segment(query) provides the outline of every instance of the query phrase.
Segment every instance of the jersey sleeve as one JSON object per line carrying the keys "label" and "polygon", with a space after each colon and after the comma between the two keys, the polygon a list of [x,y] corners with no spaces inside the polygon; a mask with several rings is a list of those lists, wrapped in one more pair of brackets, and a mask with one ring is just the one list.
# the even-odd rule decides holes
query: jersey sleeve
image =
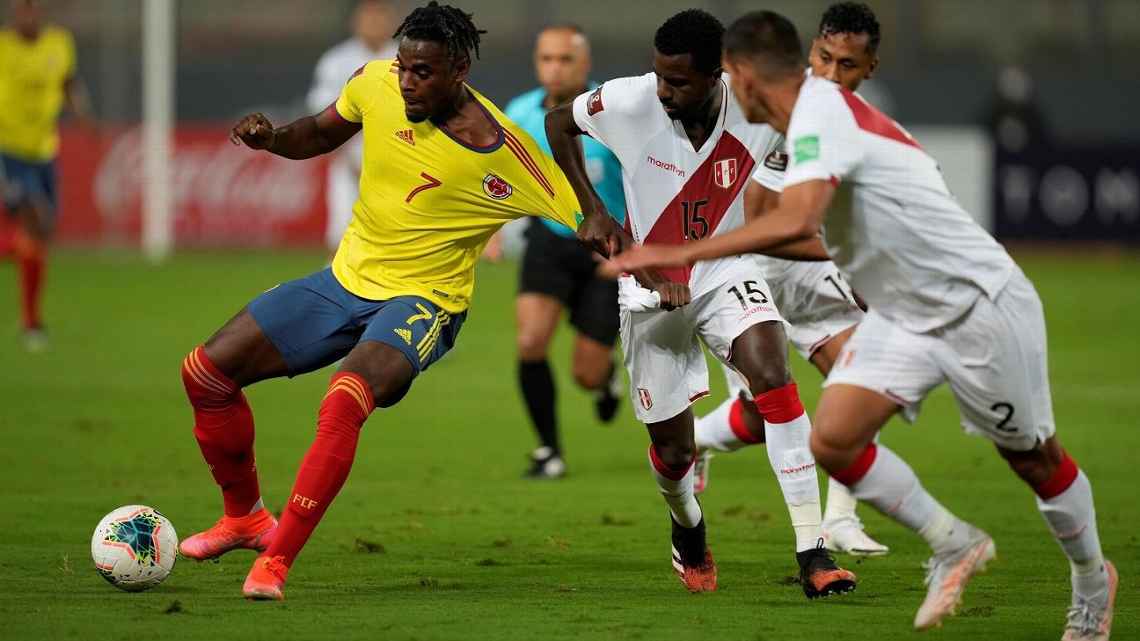
{"label": "jersey sleeve", "polygon": [[532,212],[532,214],[566,226],[572,230],[576,230],[583,217],[580,204],[574,191],[563,171],[554,161],[552,157],[546,154],[539,154],[539,162],[543,173],[548,179],[553,195],[546,193],[548,204],[542,211]]}
{"label": "jersey sleeve", "polygon": [[852,116],[837,89],[813,87],[806,85],[792,115],[787,135],[788,168],[784,181],[784,188],[813,180],[839,181],[845,178],[858,166],[862,155],[857,127]]}
{"label": "jersey sleeve", "polygon": [[769,142],[763,150],[761,160],[756,164],[751,179],[771,191],[778,192],[782,191],[788,162],[784,137],[773,130]]}
{"label": "jersey sleeve", "polygon": [[620,160],[624,154],[641,148],[640,132],[644,128],[639,126],[651,108],[660,108],[656,99],[656,83],[651,73],[645,76],[613,79],[592,90],[577,97],[573,103],[573,115],[578,128],[611,150]]}
{"label": "jersey sleeve", "polygon": [[366,79],[367,70],[374,65],[388,66],[388,61],[374,61],[360,68],[350,77],[341,90],[335,104],[335,108],[340,116],[349,122],[358,123],[363,122],[364,114],[376,96],[374,92],[378,79]]}

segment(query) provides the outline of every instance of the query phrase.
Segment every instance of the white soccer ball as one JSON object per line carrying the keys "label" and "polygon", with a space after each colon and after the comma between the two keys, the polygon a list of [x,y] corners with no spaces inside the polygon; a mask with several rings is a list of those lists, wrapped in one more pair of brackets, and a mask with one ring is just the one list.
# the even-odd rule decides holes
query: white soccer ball
{"label": "white soccer ball", "polygon": [[178,540],[173,524],[158,511],[143,505],[130,505],[118,508],[105,516],[95,529],[91,542],[92,559],[97,570],[112,585],[126,591],[143,591],[158,585],[168,576],[174,566],[177,554]]}

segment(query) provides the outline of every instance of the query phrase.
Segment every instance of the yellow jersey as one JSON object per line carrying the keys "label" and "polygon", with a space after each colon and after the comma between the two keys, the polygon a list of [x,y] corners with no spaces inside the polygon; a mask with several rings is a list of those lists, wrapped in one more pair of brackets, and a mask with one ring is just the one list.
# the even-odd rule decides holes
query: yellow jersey
{"label": "yellow jersey", "polygon": [[579,203],[565,175],[526,132],[513,123],[490,101],[471,88],[466,88],[499,131],[498,141],[486,148],[474,148],[428,120],[414,124],[406,118],[394,60],[377,60],[366,65],[348,81],[334,107],[349,122],[363,123],[364,149],[358,199],[353,208],[353,219],[340,243],[331,269],[340,283],[352,293],[365,299],[382,300],[403,295],[423,296],[451,314],[468,308],[474,286],[474,267],[490,237],[505,223],[524,216],[541,216],[576,229],[581,216]]}
{"label": "yellow jersey", "polygon": [[11,29],[0,30],[0,152],[31,162],[46,162],[52,160],[58,152],[59,140],[57,122],[65,99],[65,83],[75,74],[76,64],[75,44],[70,33],[64,29],[53,26],[44,26],[35,41],[28,41]]}

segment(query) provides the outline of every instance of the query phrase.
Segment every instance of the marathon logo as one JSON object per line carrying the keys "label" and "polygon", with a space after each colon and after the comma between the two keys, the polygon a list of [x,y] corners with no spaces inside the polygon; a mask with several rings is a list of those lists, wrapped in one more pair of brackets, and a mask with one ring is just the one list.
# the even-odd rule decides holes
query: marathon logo
{"label": "marathon logo", "polygon": [[764,160],[764,166],[774,171],[784,172],[787,168],[788,160],[788,154],[779,150],[773,150]]}
{"label": "marathon logo", "polygon": [[589,116],[593,116],[600,112],[604,111],[604,107],[602,99],[602,88],[600,85],[589,97],[587,100],[587,113]]}
{"label": "marathon logo", "polygon": [[678,167],[673,163],[667,163],[659,160],[650,155],[647,158],[649,164],[657,168],[673,173],[680,178],[684,178],[686,175],[686,171]]}

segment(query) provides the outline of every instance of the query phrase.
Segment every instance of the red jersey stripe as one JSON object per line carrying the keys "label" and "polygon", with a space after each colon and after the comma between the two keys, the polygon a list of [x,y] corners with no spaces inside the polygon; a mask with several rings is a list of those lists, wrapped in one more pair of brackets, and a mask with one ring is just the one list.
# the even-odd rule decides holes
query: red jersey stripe
{"label": "red jersey stripe", "polygon": [[505,132],[508,145],[519,158],[532,174],[544,188],[552,198],[554,195],[553,188],[545,176],[538,167],[536,163],[521,142],[509,132]]}
{"label": "red jersey stripe", "polygon": [[504,130],[506,134],[506,141],[507,145],[551,197],[555,196],[554,190],[549,181],[542,172],[525,147],[515,136],[508,131]]}

